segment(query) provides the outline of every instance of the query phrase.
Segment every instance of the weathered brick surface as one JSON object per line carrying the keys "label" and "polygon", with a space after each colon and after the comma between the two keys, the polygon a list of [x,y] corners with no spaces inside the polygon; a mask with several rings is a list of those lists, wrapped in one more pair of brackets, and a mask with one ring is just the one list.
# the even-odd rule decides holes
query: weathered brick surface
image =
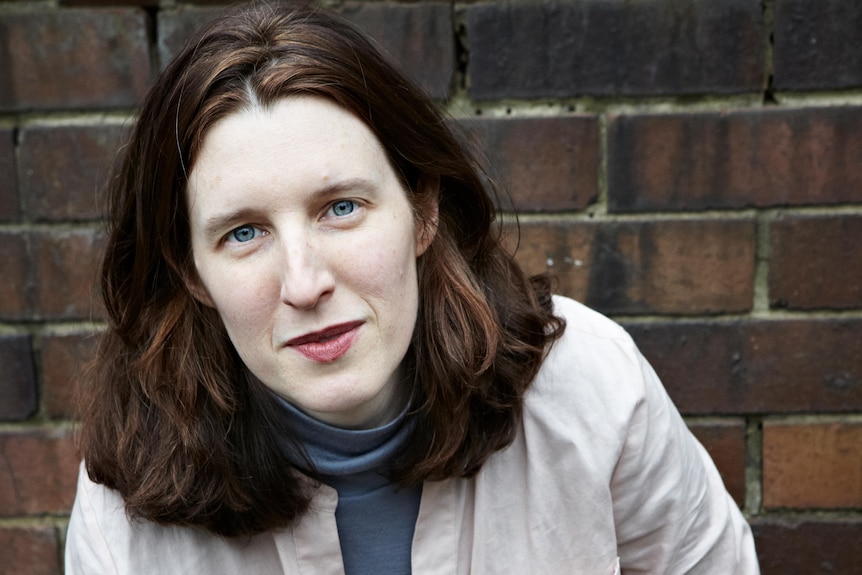
{"label": "weathered brick surface", "polygon": [[19,335],[0,335],[0,382],[0,421],[19,420],[26,419],[38,409],[36,384],[31,343],[31,338],[26,334]]}
{"label": "weathered brick surface", "polygon": [[43,337],[41,349],[43,385],[42,387],[43,403],[46,413],[51,417],[71,417],[74,413],[74,396],[72,392],[76,381],[82,374],[86,364],[93,357],[97,344],[97,336],[93,334],[71,334],[67,335],[48,335]]}
{"label": "weathered brick surface", "polygon": [[720,321],[630,323],[626,324],[647,359],[651,362],[680,410],[690,414],[733,413],[849,412],[862,410],[862,319],[840,319]]}
{"label": "weathered brick surface", "polygon": [[649,313],[690,314],[744,311],[751,308],[753,295],[754,253],[754,224],[747,219],[685,220],[591,223],[545,222],[521,223],[520,246],[515,258],[532,274],[548,271],[555,277],[557,290],[609,314],[645,314]]}
{"label": "weathered brick surface", "polygon": [[0,319],[19,319],[27,317],[32,311],[32,281],[31,264],[29,252],[29,239],[28,234],[0,231],[0,262],[2,262],[2,273],[0,273]]}
{"label": "weathered brick surface", "polygon": [[102,314],[95,298],[96,275],[102,242],[102,233],[94,229],[70,231],[0,232],[0,258],[4,263],[4,273],[0,275],[0,319],[92,319]]}
{"label": "weathered brick surface", "polygon": [[442,2],[426,2],[414,4],[365,3],[350,2],[343,10],[344,15],[374,38],[399,66],[405,72],[421,85],[434,98],[444,98],[450,94],[454,83],[455,61],[455,38],[451,4]]}
{"label": "weathered brick surface", "polygon": [[522,118],[465,120],[460,123],[467,132],[473,135],[477,148],[486,154],[492,177],[500,183],[504,191],[511,195],[511,203],[500,198],[499,207],[507,211],[514,209],[521,212],[583,210],[598,196],[599,138],[598,119],[594,116],[567,116],[551,118]]}
{"label": "weathered brick surface", "polygon": [[0,431],[0,517],[20,515],[36,515],[46,513],[69,513],[74,498],[78,461],[71,432],[61,429],[30,429],[20,431]]}
{"label": "weathered brick surface", "polygon": [[862,107],[848,107],[661,114],[617,116],[611,119],[608,130],[608,205],[611,212],[729,208],[848,203],[862,203],[862,170],[858,169],[862,143],[858,135],[862,129]]}
{"label": "weathered brick surface", "polygon": [[19,167],[21,185],[26,204],[26,212],[32,219],[53,220],[70,220],[93,219],[103,216],[104,208],[103,191],[108,178],[111,165],[122,142],[123,129],[120,125],[97,126],[43,126],[24,127],[21,132]]}
{"label": "weathered brick surface", "polygon": [[772,306],[796,309],[841,308],[862,308],[862,215],[837,215],[818,217],[798,217],[788,216],[770,223],[769,298]]}
{"label": "weathered brick surface", "polygon": [[789,422],[767,422],[763,426],[763,503],[765,508],[862,508],[862,423],[840,422],[823,423]]}
{"label": "weathered brick surface", "polygon": [[5,12],[0,15],[0,37],[6,36],[6,46],[15,48],[0,51],[0,73],[0,110],[113,107],[128,107],[136,104],[148,85],[150,74],[145,13],[137,9],[96,9],[35,10]]}
{"label": "weathered brick surface", "polygon": [[608,2],[601,0],[576,0],[571,2],[537,3],[483,3],[470,6],[467,13],[469,53],[469,95],[478,99],[525,97],[560,97],[580,95],[648,95],[757,92],[763,83],[760,3],[755,0],[668,2]]}
{"label": "weathered brick surface", "polygon": [[843,0],[782,0],[775,3],[774,12],[774,87],[779,90],[828,90],[858,87],[862,86],[862,3]]}
{"label": "weathered brick surface", "polygon": [[740,507],[744,506],[746,488],[745,482],[746,429],[744,419],[730,419],[711,421],[689,422],[688,427],[707,450],[717,467],[728,491]]}
{"label": "weathered brick surface", "polygon": [[59,575],[61,571],[59,557],[58,543],[56,530],[52,527],[0,527],[0,572],[12,575]]}
{"label": "weathered brick surface", "polygon": [[752,526],[762,575],[824,575],[862,573],[862,556],[859,551],[859,543],[862,539],[862,523],[858,519],[840,520],[816,520],[794,521],[770,518],[752,520]]}
{"label": "weathered brick surface", "polygon": [[0,222],[7,221],[14,221],[20,217],[20,203],[17,185],[14,144],[14,133],[12,129],[0,127]]}

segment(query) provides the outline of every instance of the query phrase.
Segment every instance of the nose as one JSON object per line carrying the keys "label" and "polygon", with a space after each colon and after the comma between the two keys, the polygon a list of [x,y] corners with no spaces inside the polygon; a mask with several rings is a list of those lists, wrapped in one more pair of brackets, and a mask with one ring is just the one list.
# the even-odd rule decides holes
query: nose
{"label": "nose", "polygon": [[327,259],[306,239],[290,242],[283,247],[283,267],[280,298],[283,303],[297,309],[310,310],[326,299],[332,294],[334,287],[334,276],[328,265]]}

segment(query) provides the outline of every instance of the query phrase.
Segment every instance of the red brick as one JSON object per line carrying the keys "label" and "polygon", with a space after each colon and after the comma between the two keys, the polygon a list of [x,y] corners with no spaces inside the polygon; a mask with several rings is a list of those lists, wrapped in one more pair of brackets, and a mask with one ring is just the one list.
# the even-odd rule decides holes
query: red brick
{"label": "red brick", "polygon": [[482,3],[467,7],[469,95],[477,99],[563,97],[581,95],[650,95],[758,92],[763,84],[763,50],[760,4],[750,0],[728,0],[721,2],[609,2],[602,0],[583,0],[566,3]]}
{"label": "red brick", "polygon": [[646,357],[652,364],[681,411],[690,414],[788,413],[793,412],[850,412],[862,410],[862,319],[835,319],[668,322],[631,322],[626,325]]}
{"label": "red brick", "polygon": [[862,508],[862,423],[854,422],[807,423],[803,421],[773,422],[766,421],[763,426],[763,504],[765,508]]}
{"label": "red brick", "polygon": [[502,201],[500,207],[505,210],[527,211],[560,211],[583,210],[598,196],[599,136],[598,122],[596,116],[565,116],[552,118],[521,118],[465,120],[461,124],[476,140],[478,148],[486,154],[490,163],[491,175],[512,198],[512,205]]}
{"label": "red brick", "polygon": [[24,333],[17,335],[0,335],[0,386],[0,420],[24,420],[31,416],[38,409],[37,400],[36,382],[30,337]]}
{"label": "red brick", "polygon": [[745,481],[746,436],[745,422],[741,419],[688,422],[688,427],[706,449],[721,474],[725,486],[740,508],[744,506],[746,488]]}
{"label": "red brick", "polygon": [[510,250],[514,251],[516,259],[528,274],[532,275],[544,273],[550,273],[554,281],[554,292],[586,302],[589,291],[592,268],[592,254],[598,227],[590,223],[558,221],[532,222],[523,221],[520,225],[519,234],[512,228],[507,228],[505,238]]}
{"label": "red brick", "polygon": [[72,334],[68,335],[48,335],[43,337],[41,346],[43,386],[42,391],[45,410],[50,417],[68,417],[73,415],[74,409],[72,391],[77,378],[81,376],[86,363],[93,357],[98,342],[96,334]]}
{"label": "red brick", "polygon": [[727,220],[681,220],[610,222],[600,224],[563,222],[522,223],[520,246],[515,258],[532,274],[548,271],[557,279],[558,292],[583,301],[607,314],[695,314],[744,311],[751,308],[753,297],[754,262],[754,224],[749,220],[731,219]]}
{"label": "red brick", "polygon": [[0,527],[0,570],[11,575],[59,575],[61,571],[59,557],[58,543],[56,530],[52,527]]}
{"label": "red brick", "polygon": [[0,432],[0,516],[55,514],[69,513],[74,499],[77,473],[78,459],[71,432],[61,429],[31,429],[17,431],[9,430]]}
{"label": "red brick", "polygon": [[111,164],[122,142],[123,129],[119,126],[35,126],[22,129],[21,134],[19,162],[23,194],[26,199],[26,211],[31,218],[52,220],[93,219],[101,217],[104,212],[103,190],[107,181]]}
{"label": "red brick", "polygon": [[858,518],[850,519],[792,521],[773,518],[756,518],[751,521],[762,575],[813,575],[854,574],[862,572],[862,555],[859,551],[859,543],[862,539],[862,522]]}
{"label": "red brick", "polygon": [[411,77],[433,97],[442,99],[450,95],[453,86],[456,60],[454,25],[452,19],[452,6],[446,2],[425,2],[413,4],[364,3],[349,2],[343,10],[344,15],[371,36],[391,57],[407,75]]}
{"label": "red brick", "polygon": [[14,141],[14,130],[0,127],[0,221],[14,221],[20,217],[20,206],[16,175]]}
{"label": "red brick", "polygon": [[862,4],[845,0],[782,0],[774,5],[774,87],[779,90],[826,90],[843,89],[862,86]]}
{"label": "red brick", "polygon": [[102,233],[94,229],[79,229],[70,231],[0,232],[0,260],[4,261],[4,273],[0,275],[0,319],[91,319],[103,313],[95,298],[98,262],[101,253]]}
{"label": "red brick", "polygon": [[59,10],[46,7],[0,14],[0,29],[6,30],[6,45],[14,47],[9,58],[8,83],[5,90],[0,89],[0,109],[15,110],[72,108],[131,107],[138,102],[148,85],[150,74],[145,13],[137,9],[77,9]]}
{"label": "red brick", "polygon": [[817,217],[785,217],[770,224],[769,298],[772,306],[799,309],[831,308],[836,309],[862,307],[862,215],[836,215]]}
{"label": "red brick", "polygon": [[608,130],[608,205],[611,212],[627,212],[661,210],[694,210],[710,208],[730,208],[849,203],[862,203],[862,170],[858,169],[862,143],[858,136],[862,128],[862,106],[828,108],[766,109],[739,111],[618,116],[611,119]]}

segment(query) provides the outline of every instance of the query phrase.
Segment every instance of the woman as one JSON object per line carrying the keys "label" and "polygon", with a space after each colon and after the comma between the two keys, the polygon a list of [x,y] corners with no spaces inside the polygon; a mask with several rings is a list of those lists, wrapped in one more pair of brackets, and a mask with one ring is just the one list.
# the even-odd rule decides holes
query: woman
{"label": "woman", "polygon": [[703,449],[693,439],[650,368],[621,328],[569,299],[552,297],[543,278],[527,279],[499,243],[479,169],[430,102],[383,59],[363,36],[337,17],[305,4],[253,5],[235,9],[200,33],[164,72],[147,97],[110,189],[112,226],[102,269],[102,290],[110,320],[91,374],[82,390],[82,470],[67,539],[67,573],[616,573],[757,573],[751,534]]}

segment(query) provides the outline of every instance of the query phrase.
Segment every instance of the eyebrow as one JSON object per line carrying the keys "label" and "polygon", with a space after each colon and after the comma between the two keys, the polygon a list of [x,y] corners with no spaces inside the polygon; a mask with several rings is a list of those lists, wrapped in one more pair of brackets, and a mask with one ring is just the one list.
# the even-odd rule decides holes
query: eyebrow
{"label": "eyebrow", "polygon": [[[244,207],[239,209],[211,216],[205,220],[203,230],[207,238],[217,237],[236,226],[260,217],[260,210],[256,208]],[[334,181],[324,185],[312,193],[312,197],[318,202],[351,190],[358,190],[366,194],[374,194],[377,189],[377,184],[371,179],[363,177],[357,177]]]}

